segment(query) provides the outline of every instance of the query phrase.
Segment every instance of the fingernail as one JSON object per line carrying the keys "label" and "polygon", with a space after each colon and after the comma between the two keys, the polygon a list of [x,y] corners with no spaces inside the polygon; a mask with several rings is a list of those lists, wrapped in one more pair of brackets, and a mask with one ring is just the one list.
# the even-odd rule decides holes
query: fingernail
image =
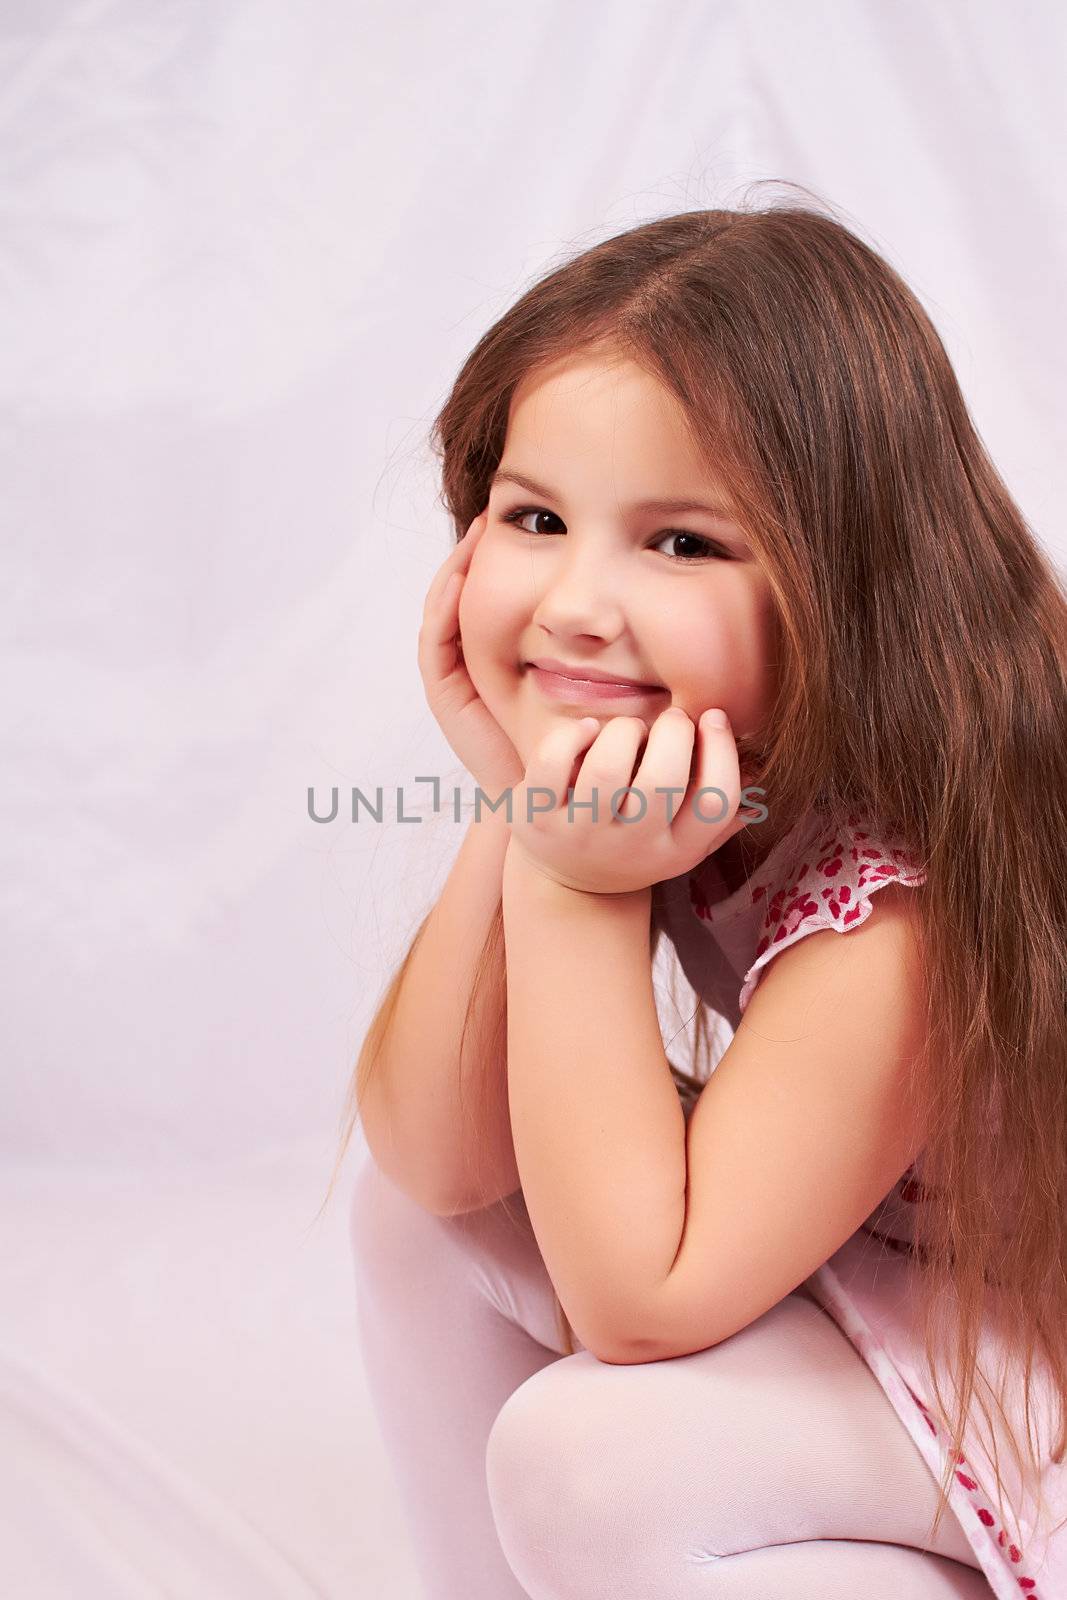
{"label": "fingernail", "polygon": [[704,715],[704,719],[708,726],[715,728],[726,728],[728,725],[728,718],[726,712],[720,709],[708,710]]}

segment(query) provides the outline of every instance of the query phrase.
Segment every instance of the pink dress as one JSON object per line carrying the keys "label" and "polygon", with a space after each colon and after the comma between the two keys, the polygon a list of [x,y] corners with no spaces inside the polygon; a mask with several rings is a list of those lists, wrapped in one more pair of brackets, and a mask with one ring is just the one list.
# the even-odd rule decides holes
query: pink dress
{"label": "pink dress", "polygon": [[[775,954],[810,933],[826,928],[842,934],[862,924],[872,911],[871,896],[889,882],[920,885],[926,877],[898,842],[880,835],[867,819],[851,815],[842,838],[814,812],[780,839],[746,883],[729,894],[712,857],[693,873],[656,886],[657,910],[692,989],[735,1030],[762,973]],[[851,1342],[874,1375],[936,1478],[943,1469],[949,1434],[929,1406],[933,1388],[922,1345],[912,1282],[918,1265],[910,1254],[910,1214],[923,1200],[921,1155],[860,1227],[806,1282],[806,1288]],[[1042,1446],[1041,1505],[1023,1491],[1006,1438],[997,1437],[996,1452],[1008,1497],[1005,1512],[1018,1511],[1018,1523],[1005,1527],[998,1509],[992,1451],[986,1448],[989,1425],[976,1401],[949,1486],[950,1500],[995,1595],[1002,1600],[1067,1600],[1067,1464],[1051,1460],[1055,1415],[1052,1379],[1035,1361],[1031,1420]],[[1002,1356],[988,1333],[978,1347],[980,1371],[999,1375]],[[1018,1394],[1005,1399],[1015,1436],[1026,1443],[1021,1374]],[[941,1365],[942,1389],[950,1395]]]}

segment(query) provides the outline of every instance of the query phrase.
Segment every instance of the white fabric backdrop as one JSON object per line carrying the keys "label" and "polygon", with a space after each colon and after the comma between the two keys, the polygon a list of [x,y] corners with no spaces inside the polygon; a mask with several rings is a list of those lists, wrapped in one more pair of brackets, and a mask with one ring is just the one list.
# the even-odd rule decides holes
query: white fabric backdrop
{"label": "white fabric backdrop", "polygon": [[[901,269],[935,317],[989,448],[1038,535],[1063,562],[1067,448],[1064,159],[1067,14],[1059,5],[866,0],[495,5],[325,0],[0,0],[0,158],[5,650],[0,888],[5,906],[0,1351],[0,1544],[14,1552],[4,1592],[29,1597],[416,1595],[413,1567],[360,1375],[343,1190],[318,1223],[345,1084],[383,982],[441,881],[462,832],[446,815],[413,829],[344,821],[347,789],[464,779],[424,704],[414,654],[424,592],[450,540],[425,433],[463,357],[488,324],[549,264],[606,234],[670,211],[744,202],[754,179],[805,184]],[[338,822],[312,824],[305,791],[343,792]]]}

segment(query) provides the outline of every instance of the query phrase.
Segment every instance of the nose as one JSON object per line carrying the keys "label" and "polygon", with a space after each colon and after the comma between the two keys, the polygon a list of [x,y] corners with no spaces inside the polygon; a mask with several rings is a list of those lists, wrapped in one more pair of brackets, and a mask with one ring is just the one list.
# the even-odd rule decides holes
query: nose
{"label": "nose", "polygon": [[578,637],[614,638],[625,626],[625,600],[621,575],[609,557],[590,548],[581,551],[573,546],[567,551],[552,552],[550,560],[538,564],[537,573],[543,585],[533,615],[534,623],[559,638]]}

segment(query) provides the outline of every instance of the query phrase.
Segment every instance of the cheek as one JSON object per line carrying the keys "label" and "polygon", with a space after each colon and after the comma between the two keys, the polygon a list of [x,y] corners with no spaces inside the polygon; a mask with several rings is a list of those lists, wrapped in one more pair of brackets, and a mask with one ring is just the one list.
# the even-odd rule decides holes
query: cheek
{"label": "cheek", "polygon": [[656,656],[656,666],[675,691],[676,698],[685,705],[702,708],[717,700],[725,700],[740,726],[759,721],[768,698],[771,672],[772,633],[768,608],[760,596],[741,590],[709,608],[706,602],[672,610],[668,631],[661,629],[661,647]]}
{"label": "cheek", "polygon": [[655,664],[660,677],[671,685],[677,699],[685,705],[709,705],[721,685],[730,679],[732,665],[737,661],[737,647],[732,622],[709,611],[706,606],[695,606],[687,610],[672,609],[666,627],[659,621]]}
{"label": "cheek", "polygon": [[491,643],[495,613],[491,590],[484,578],[484,569],[478,570],[473,561],[463,584],[458,614],[459,629],[463,640],[465,656],[469,659],[484,653]]}
{"label": "cheek", "polygon": [[488,542],[488,534],[472,558],[462,591],[459,609],[459,625],[464,644],[464,656],[469,660],[507,659],[515,654],[518,634],[525,625],[521,594],[513,561]]}

